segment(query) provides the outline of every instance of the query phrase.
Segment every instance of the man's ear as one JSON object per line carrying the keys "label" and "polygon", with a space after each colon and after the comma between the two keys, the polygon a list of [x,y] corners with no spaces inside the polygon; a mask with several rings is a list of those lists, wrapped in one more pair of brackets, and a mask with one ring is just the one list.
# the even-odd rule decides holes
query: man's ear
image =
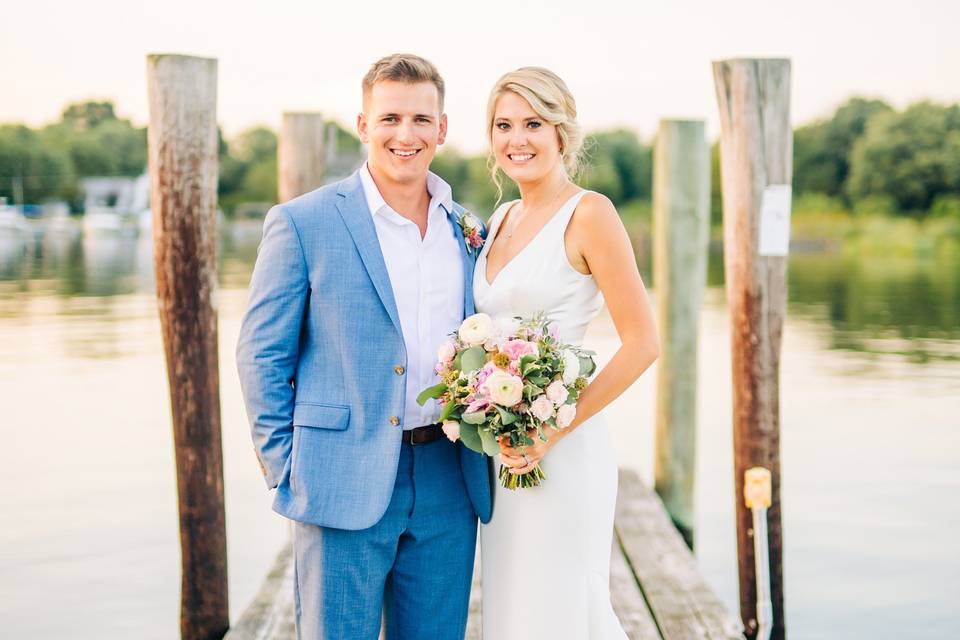
{"label": "man's ear", "polygon": [[444,144],[447,131],[448,123],[447,116],[445,113],[440,115],[439,127],[438,146]]}
{"label": "man's ear", "polygon": [[357,117],[357,125],[356,125],[358,136],[360,140],[363,144],[367,144],[369,140],[367,132],[367,121],[364,113],[360,112]]}

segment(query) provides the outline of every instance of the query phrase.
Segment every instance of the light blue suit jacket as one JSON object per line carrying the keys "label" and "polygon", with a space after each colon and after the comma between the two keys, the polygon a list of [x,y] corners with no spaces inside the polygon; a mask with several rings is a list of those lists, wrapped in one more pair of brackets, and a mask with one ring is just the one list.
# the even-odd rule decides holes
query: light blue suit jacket
{"label": "light blue suit jacket", "polygon": [[[390,423],[393,416],[404,416],[407,358],[391,284],[358,173],[272,208],[265,219],[263,235],[249,291],[249,306],[243,320],[237,348],[237,364],[254,443],[268,486],[277,489],[273,508],[286,517],[302,522],[343,529],[364,529],[378,522],[392,497],[401,443],[401,428]],[[467,492],[482,523],[490,520],[493,477],[489,460],[457,443]],[[464,210],[455,203],[448,215],[462,253],[464,277],[464,316],[474,313],[472,288],[475,254],[467,251],[456,219]]]}

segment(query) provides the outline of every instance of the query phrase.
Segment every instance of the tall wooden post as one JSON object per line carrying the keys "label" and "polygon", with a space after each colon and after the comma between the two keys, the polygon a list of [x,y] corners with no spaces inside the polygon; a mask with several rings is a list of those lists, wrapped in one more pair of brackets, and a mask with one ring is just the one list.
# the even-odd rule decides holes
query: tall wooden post
{"label": "tall wooden post", "polygon": [[325,167],[324,141],[326,129],[320,113],[284,113],[278,144],[278,194],[280,202],[284,202],[322,186]]}
{"label": "tall wooden post", "polygon": [[757,466],[771,471],[772,499],[768,513],[770,573],[773,616],[772,639],[785,639],[780,481],[779,430],[779,367],[782,329],[786,311],[786,259],[789,236],[790,185],[792,176],[792,131],[790,123],[790,61],[781,59],[739,59],[714,62],[713,68],[721,122],[721,154],[726,292],[731,317],[736,504],[741,615],[749,638],[754,638],[758,628],[756,608],[757,595],[751,511],[742,500],[745,470]]}
{"label": "tall wooden post", "polygon": [[694,542],[694,480],[696,456],[696,410],[698,322],[706,276],[709,206],[709,151],[705,138],[703,121],[661,120],[654,152],[653,198],[654,218],[654,283],[657,296],[657,321],[662,349],[657,368],[655,486],[675,524],[692,550]]}
{"label": "tall wooden post", "polygon": [[226,543],[217,346],[216,201],[218,177],[218,159],[216,118],[217,60],[173,55],[150,55],[147,64],[149,111],[148,143],[157,295],[170,387],[178,491],[182,561],[181,607],[181,637],[185,640],[221,639],[229,627],[227,586]]}

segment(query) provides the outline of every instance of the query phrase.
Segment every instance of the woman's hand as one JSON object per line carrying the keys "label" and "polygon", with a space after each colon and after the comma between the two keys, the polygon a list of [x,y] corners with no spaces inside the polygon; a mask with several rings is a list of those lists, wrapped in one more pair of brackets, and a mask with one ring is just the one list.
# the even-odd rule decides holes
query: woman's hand
{"label": "woman's hand", "polygon": [[532,471],[546,455],[548,451],[560,441],[565,434],[565,430],[559,430],[546,424],[543,428],[544,435],[548,438],[546,442],[541,440],[536,430],[528,430],[528,435],[534,440],[534,444],[518,448],[510,448],[505,439],[499,441],[501,462],[508,467],[511,474],[522,475]]}

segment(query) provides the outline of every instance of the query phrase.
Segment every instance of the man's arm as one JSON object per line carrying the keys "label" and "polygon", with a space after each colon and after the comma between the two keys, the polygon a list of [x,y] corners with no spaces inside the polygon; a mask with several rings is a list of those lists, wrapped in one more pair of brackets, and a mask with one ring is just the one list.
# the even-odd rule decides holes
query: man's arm
{"label": "man's arm", "polygon": [[299,341],[309,290],[308,276],[304,256],[297,231],[290,217],[281,206],[274,206],[266,216],[263,234],[249,290],[248,308],[242,323],[237,346],[237,364],[253,440],[268,487],[276,489],[291,451],[294,398],[293,380],[299,356]]}

